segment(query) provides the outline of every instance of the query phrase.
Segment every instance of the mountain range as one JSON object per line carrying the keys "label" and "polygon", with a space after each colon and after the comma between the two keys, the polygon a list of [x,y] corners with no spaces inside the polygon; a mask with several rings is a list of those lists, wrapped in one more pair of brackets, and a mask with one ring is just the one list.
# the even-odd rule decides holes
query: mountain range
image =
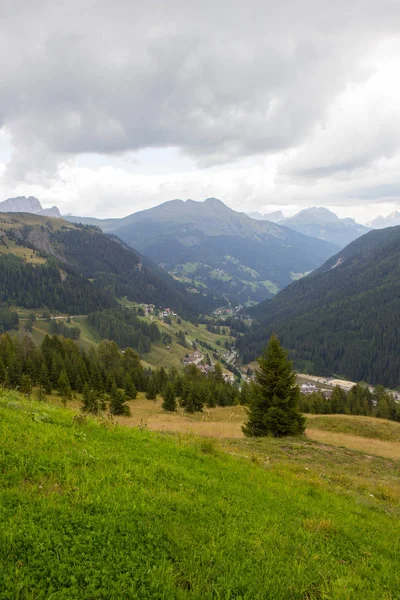
{"label": "mountain range", "polygon": [[377,217],[372,221],[369,224],[371,228],[379,229],[394,226],[400,226],[400,211],[395,211],[390,214],[386,216],[381,215]]}
{"label": "mountain range", "polygon": [[284,217],[283,212],[279,210],[280,211],[276,211],[268,213],[254,212],[248,213],[248,216],[254,219],[259,220],[265,220],[273,222],[278,222],[284,219]]}
{"label": "mountain range", "polygon": [[306,235],[331,242],[340,248],[344,247],[362,235],[368,232],[371,229],[358,223],[354,219],[348,218],[340,218],[334,213],[326,208],[318,207],[311,207],[303,210],[293,216],[279,220],[279,225],[284,225]]}
{"label": "mountain range", "polygon": [[392,387],[400,386],[400,364],[398,358],[398,351],[400,344],[400,226],[369,232],[353,242],[308,276],[284,289],[274,298],[251,309],[252,314],[261,322],[256,331],[238,341],[245,363],[257,357],[272,333],[276,333],[289,350],[298,368],[303,371],[329,375],[336,374],[357,381],[365,380],[371,383],[380,383]]}
{"label": "mountain range", "polygon": [[236,303],[257,302],[272,296],[286,285],[316,268],[326,259],[337,251],[337,246],[323,240],[314,239],[281,225],[266,221],[256,221],[245,214],[234,211],[218,199],[210,198],[202,202],[173,200],[147,210],[138,212],[121,219],[98,220],[68,216],[69,221],[98,225],[103,231],[112,232],[125,242],[151,259],[188,287],[192,291],[204,291],[212,295],[223,295],[230,301]]}
{"label": "mountain range", "polygon": [[28,213],[51,217],[61,218],[61,214],[58,208],[55,206],[48,208],[43,208],[39,200],[32,196],[26,197],[21,195],[20,197],[10,198],[0,202],[0,212],[9,212]]}

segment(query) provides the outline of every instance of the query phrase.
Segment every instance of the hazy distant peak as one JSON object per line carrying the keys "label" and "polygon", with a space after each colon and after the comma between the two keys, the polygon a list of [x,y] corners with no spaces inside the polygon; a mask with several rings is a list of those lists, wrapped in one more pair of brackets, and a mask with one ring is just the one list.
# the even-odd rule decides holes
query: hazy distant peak
{"label": "hazy distant peak", "polygon": [[256,211],[249,213],[248,214],[249,217],[256,220],[265,220],[270,221],[276,223],[284,219],[284,215],[282,211],[278,210],[273,212],[267,213],[263,213]]}
{"label": "hazy distant peak", "polygon": [[394,211],[386,216],[381,215],[377,217],[369,223],[369,226],[375,228],[379,229],[394,226],[400,225],[400,211]]}
{"label": "hazy distant peak", "polygon": [[18,197],[10,198],[0,203],[0,212],[24,212],[37,214],[43,209],[41,204],[38,199],[32,196],[27,197],[25,196]]}
{"label": "hazy distant peak", "polygon": [[51,207],[40,210],[38,214],[42,216],[46,216],[50,217],[61,218],[62,216],[57,206],[53,206]]}
{"label": "hazy distant peak", "polygon": [[315,223],[330,223],[339,221],[339,217],[334,213],[328,209],[321,207],[311,207],[302,210],[294,216],[284,220],[287,224],[292,223],[304,224]]}
{"label": "hazy distant peak", "polygon": [[37,214],[43,216],[60,218],[62,216],[59,210],[55,205],[50,208],[43,208],[39,200],[32,196],[18,196],[20,197],[10,198],[0,203],[0,212],[9,212],[26,213]]}

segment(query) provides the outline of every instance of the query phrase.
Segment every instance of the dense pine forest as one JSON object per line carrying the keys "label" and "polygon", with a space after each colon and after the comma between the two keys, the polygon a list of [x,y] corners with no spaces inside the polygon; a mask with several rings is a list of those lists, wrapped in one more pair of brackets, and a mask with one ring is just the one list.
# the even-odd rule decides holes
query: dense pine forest
{"label": "dense pine forest", "polygon": [[23,307],[29,309],[46,307],[50,310],[73,314],[85,314],[99,309],[111,307],[116,304],[115,300],[88,281],[68,265],[59,263],[51,257],[46,264],[35,265],[27,263],[21,258],[8,254],[0,256],[0,302]]}
{"label": "dense pine forest", "polygon": [[373,231],[352,243],[314,273],[284,289],[277,297],[254,308],[253,313],[260,321],[262,325],[254,327],[254,331],[237,342],[245,364],[259,355],[271,333],[276,333],[285,347],[289,349],[295,364],[300,370],[324,375],[339,374],[354,380],[395,387],[400,384],[400,364],[398,360],[398,349],[400,345],[400,226],[384,230]]}
{"label": "dense pine forest", "polygon": [[140,319],[137,315],[136,311],[132,309],[115,308],[107,310],[95,312],[88,315],[88,322],[101,337],[101,338],[115,341],[120,348],[132,347],[141,354],[150,351],[152,342],[155,342],[161,339],[161,333],[156,323],[149,323]]}

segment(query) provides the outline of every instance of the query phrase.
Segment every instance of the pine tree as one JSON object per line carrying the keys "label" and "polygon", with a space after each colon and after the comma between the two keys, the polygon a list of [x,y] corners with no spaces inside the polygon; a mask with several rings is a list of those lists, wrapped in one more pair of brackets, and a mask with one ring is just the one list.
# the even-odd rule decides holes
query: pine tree
{"label": "pine tree", "polygon": [[100,405],[97,394],[93,389],[92,390],[86,382],[83,387],[83,396],[81,410],[88,413],[95,414],[99,414]]}
{"label": "pine tree", "polygon": [[114,385],[111,390],[110,395],[109,407],[111,415],[123,415],[127,416],[131,415],[129,407],[125,402],[124,394],[118,389],[116,385]]}
{"label": "pine tree", "polygon": [[70,383],[66,373],[65,370],[62,370],[59,376],[57,385],[59,394],[60,394],[62,401],[62,402],[65,406],[67,400],[71,398],[72,397],[72,393]]}
{"label": "pine tree", "polygon": [[185,410],[190,413],[194,413],[195,411],[195,407],[192,391],[190,391],[187,397],[185,404]]}
{"label": "pine tree", "polygon": [[40,370],[39,377],[39,387],[43,388],[43,393],[51,394],[52,390],[52,385],[49,376],[47,367],[45,362],[43,362]]}
{"label": "pine tree", "polygon": [[173,412],[176,411],[177,405],[176,397],[175,396],[174,389],[171,383],[168,383],[163,394],[163,399],[162,408],[167,411]]}
{"label": "pine tree", "polygon": [[153,375],[149,379],[147,387],[146,395],[146,399],[151,400],[155,400],[157,395],[157,390]]}
{"label": "pine tree", "polygon": [[137,391],[134,383],[132,378],[130,374],[127,374],[124,381],[124,389],[125,397],[128,399],[135,399],[137,395]]}
{"label": "pine tree", "polygon": [[251,386],[251,392],[249,406],[247,410],[248,420],[242,430],[246,436],[261,436],[272,435],[276,437],[303,433],[305,426],[305,420],[303,416],[298,410],[298,404],[300,393],[295,381],[296,377],[292,367],[292,363],[288,360],[286,351],[281,347],[278,339],[273,335],[262,356],[257,359],[259,368],[256,372],[256,380]]}
{"label": "pine tree", "polygon": [[29,375],[24,373],[21,377],[20,384],[19,388],[21,393],[25,395],[29,398],[31,394],[32,390],[32,384]]}

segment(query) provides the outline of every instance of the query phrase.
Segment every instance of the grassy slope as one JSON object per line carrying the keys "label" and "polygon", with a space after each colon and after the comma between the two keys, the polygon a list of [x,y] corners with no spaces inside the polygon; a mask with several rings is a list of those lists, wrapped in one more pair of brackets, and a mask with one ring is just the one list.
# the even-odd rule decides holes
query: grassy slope
{"label": "grassy slope", "polygon": [[[182,367],[182,360],[186,354],[192,352],[189,342],[187,349],[177,343],[176,336],[179,330],[184,330],[187,334],[188,341],[193,342],[197,337],[212,345],[221,357],[226,351],[224,344],[227,339],[231,344],[235,340],[226,335],[218,335],[208,332],[204,324],[197,327],[192,323],[182,319],[179,326],[176,317],[173,317],[171,326],[158,319],[155,321],[160,329],[161,333],[168,333],[172,336],[173,341],[168,351],[163,342],[153,343],[151,351],[143,356],[143,365],[154,367],[170,367],[174,366],[178,368]],[[101,338],[88,323],[86,316],[72,316],[70,326],[80,327],[81,331],[80,341],[86,349],[91,345],[97,345],[101,340]],[[39,318],[34,324],[32,335],[33,339],[36,344],[40,344],[46,334],[49,334],[49,323]],[[30,311],[24,311],[19,315],[22,317],[21,328]],[[41,311],[34,311],[40,318]],[[217,339],[221,342],[219,347],[216,343]],[[66,324],[66,318],[62,321]],[[150,323],[150,318],[146,319]]]}
{"label": "grassy slope", "polygon": [[345,415],[308,415],[307,426],[310,429],[316,429],[334,432],[354,435],[362,437],[394,442],[400,442],[400,423],[387,420],[370,417]]}
{"label": "grassy slope", "polygon": [[[213,441],[161,435],[91,422],[81,424],[74,422],[70,411],[23,401],[10,392],[0,398],[1,445],[0,556],[0,598],[39,599],[131,598],[174,599],[261,599],[314,600],[326,598],[398,599],[400,583],[397,565],[400,525],[389,509],[372,498],[340,494],[331,482],[303,478],[294,470],[230,456],[218,450]],[[275,441],[284,453],[294,452],[294,441]],[[319,460],[317,451],[306,461]],[[253,441],[247,449],[258,446]]]}
{"label": "grassy slope", "polygon": [[[216,350],[221,357],[226,351],[224,344],[227,339],[231,344],[235,341],[227,335],[218,335],[208,332],[204,324],[197,327],[192,323],[182,319],[180,324],[177,323],[177,318],[173,317],[171,326],[161,320],[155,320],[161,332],[169,333],[173,337],[173,342],[169,350],[166,349],[165,345],[161,342],[152,345],[151,351],[143,356],[143,362],[153,366],[162,366],[167,367],[172,366],[181,367],[184,356],[192,351],[188,342],[188,347],[189,348],[185,348],[176,342],[176,335],[180,329],[187,332],[187,340],[192,343],[196,338],[200,339],[209,344]],[[216,344],[217,339],[221,341],[220,346]],[[210,351],[203,349],[204,353]]]}

